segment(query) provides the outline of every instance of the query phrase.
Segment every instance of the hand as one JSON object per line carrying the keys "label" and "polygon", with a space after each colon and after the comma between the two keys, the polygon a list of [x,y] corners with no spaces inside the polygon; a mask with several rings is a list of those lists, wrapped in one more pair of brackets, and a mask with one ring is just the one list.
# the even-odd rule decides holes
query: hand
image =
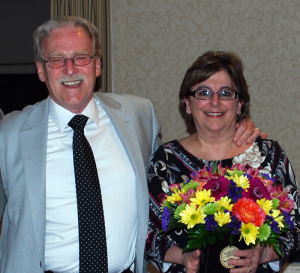
{"label": "hand", "polygon": [[267,134],[265,133],[261,133],[260,129],[256,128],[255,129],[255,124],[249,119],[244,119],[239,123],[237,123],[236,128],[237,129],[236,132],[234,139],[235,143],[236,141],[237,146],[241,146],[245,143],[246,144],[250,144],[254,142],[257,137],[261,135],[262,138],[267,138]]}
{"label": "hand", "polygon": [[171,246],[166,253],[164,260],[165,262],[170,263],[180,264],[185,266],[186,270],[187,273],[197,273],[199,272],[200,264],[200,257],[201,253],[200,249],[189,252],[182,253],[182,249],[180,247],[176,246]]}
{"label": "hand", "polygon": [[238,257],[243,257],[243,259],[231,259],[227,262],[231,265],[238,266],[241,268],[232,268],[229,273],[247,273],[252,272],[250,273],[255,273],[257,269],[259,264],[263,258],[264,247],[259,246],[258,244],[255,248],[244,250],[237,250],[234,255]]}
{"label": "hand", "polygon": [[198,249],[193,251],[184,253],[182,256],[182,262],[186,269],[186,272],[189,273],[197,273],[199,272],[200,264],[200,259],[201,251]]}

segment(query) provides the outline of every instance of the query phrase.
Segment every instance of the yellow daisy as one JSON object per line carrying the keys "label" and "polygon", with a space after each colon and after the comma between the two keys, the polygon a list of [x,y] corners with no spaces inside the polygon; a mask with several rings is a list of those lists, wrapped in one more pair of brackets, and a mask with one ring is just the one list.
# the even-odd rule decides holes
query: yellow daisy
{"label": "yellow daisy", "polygon": [[230,199],[226,196],[224,197],[223,197],[219,200],[215,202],[218,204],[218,211],[220,212],[224,212],[225,208],[226,209],[230,211],[232,211],[233,204],[230,204],[231,200],[232,199]]}
{"label": "yellow daisy", "polygon": [[278,224],[280,228],[284,227],[284,224],[281,222],[284,220],[284,216],[282,215],[280,215],[280,210],[273,210],[272,212],[274,213],[270,213],[270,214]]}
{"label": "yellow daisy", "polygon": [[264,198],[256,201],[259,206],[263,209],[266,214],[266,215],[270,215],[270,211],[272,208],[272,204],[273,204],[271,200],[267,200]]}
{"label": "yellow daisy", "polygon": [[200,207],[196,208],[196,205],[192,203],[190,204],[192,205],[186,205],[185,209],[180,212],[179,215],[181,216],[181,220],[178,221],[181,222],[187,225],[187,229],[193,228],[196,224],[203,223],[204,225],[205,221],[206,220],[204,220],[206,216],[203,212],[202,207]]}
{"label": "yellow daisy", "polygon": [[243,222],[242,224],[241,230],[241,234],[240,241],[243,237],[246,244],[249,245],[250,243],[255,244],[255,241],[259,232],[258,233],[259,228],[252,223],[244,224]]}
{"label": "yellow daisy", "polygon": [[226,171],[227,175],[225,175],[226,178],[230,180],[234,180],[232,179],[236,176],[234,174],[235,172],[231,170],[228,170]]}
{"label": "yellow daisy", "polygon": [[243,175],[239,176],[236,173],[235,176],[231,176],[230,179],[234,181],[237,185],[237,187],[240,187],[246,190],[247,192],[246,188],[247,189],[250,187],[248,178],[247,177]]}
{"label": "yellow daisy", "polygon": [[167,201],[172,203],[173,204],[178,201],[181,201],[182,199],[183,198],[179,195],[185,193],[185,191],[183,190],[175,190],[173,194],[172,195],[167,197]]}
{"label": "yellow daisy", "polygon": [[214,214],[216,222],[217,222],[220,227],[221,227],[226,224],[231,222],[230,212],[229,214],[229,212],[223,213],[225,212],[218,212]]}
{"label": "yellow daisy", "polygon": [[213,202],[216,199],[213,197],[211,197],[211,192],[212,191],[203,189],[202,191],[197,191],[196,194],[196,198],[190,198],[191,202],[202,207],[203,206],[207,203]]}

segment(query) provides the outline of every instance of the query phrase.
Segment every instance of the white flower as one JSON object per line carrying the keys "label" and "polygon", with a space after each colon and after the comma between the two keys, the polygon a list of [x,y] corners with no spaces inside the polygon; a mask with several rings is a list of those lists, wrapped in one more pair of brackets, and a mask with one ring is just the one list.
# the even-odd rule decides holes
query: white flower
{"label": "white flower", "polygon": [[262,156],[258,146],[255,142],[251,147],[250,147],[243,153],[233,158],[233,164],[240,164],[242,165],[247,164],[251,166],[252,168],[257,169],[260,165],[265,159],[265,156]]}

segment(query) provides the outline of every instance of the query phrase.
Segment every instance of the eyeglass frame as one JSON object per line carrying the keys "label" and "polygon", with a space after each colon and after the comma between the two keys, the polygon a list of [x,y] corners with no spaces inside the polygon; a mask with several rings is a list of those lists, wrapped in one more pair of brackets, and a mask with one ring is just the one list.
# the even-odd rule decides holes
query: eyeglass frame
{"label": "eyeglass frame", "polygon": [[[213,91],[207,88],[200,87],[198,88],[197,89],[193,91],[190,89],[187,93],[188,96],[191,96],[198,100],[211,100],[214,94],[217,94],[219,99],[221,100],[228,101],[233,100],[237,98],[239,98],[239,92],[237,92],[237,91],[230,88],[223,88],[216,92]],[[205,89],[211,92],[211,97],[208,99],[200,99],[195,97],[196,90],[197,91],[201,89]],[[225,100],[221,98],[220,98],[219,94],[222,90],[226,90],[230,89],[230,90],[235,92],[235,97],[231,99]]]}
{"label": "eyeglass frame", "polygon": [[[45,59],[40,58],[40,60],[46,63],[47,63],[48,67],[54,69],[58,69],[64,67],[66,65],[66,61],[68,60],[72,60],[72,63],[77,66],[85,66],[91,63],[91,59],[96,56],[96,53],[93,53],[95,54],[91,56],[88,54],[78,54],[76,55],[71,58],[66,58],[58,56],[53,56],[55,57],[48,58],[48,60],[43,60]],[[90,59],[88,63],[83,65],[79,65],[75,64],[75,62],[74,58],[80,56],[80,55],[84,55],[89,56]],[[60,58],[64,59],[63,66],[59,67],[53,67],[49,66],[49,59],[51,59],[52,58]]]}

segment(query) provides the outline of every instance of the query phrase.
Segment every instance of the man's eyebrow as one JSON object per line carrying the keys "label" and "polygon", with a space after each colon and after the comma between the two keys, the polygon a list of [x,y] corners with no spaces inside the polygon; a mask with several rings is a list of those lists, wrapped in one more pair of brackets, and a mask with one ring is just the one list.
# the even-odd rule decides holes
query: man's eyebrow
{"label": "man's eyebrow", "polygon": [[[56,57],[60,57],[67,58],[64,53],[60,52],[52,52],[54,53],[50,53],[48,56],[48,58]],[[79,51],[75,51],[70,54],[73,58],[74,57],[78,55],[84,54],[88,54],[89,56],[88,51],[85,51],[81,50]]]}

